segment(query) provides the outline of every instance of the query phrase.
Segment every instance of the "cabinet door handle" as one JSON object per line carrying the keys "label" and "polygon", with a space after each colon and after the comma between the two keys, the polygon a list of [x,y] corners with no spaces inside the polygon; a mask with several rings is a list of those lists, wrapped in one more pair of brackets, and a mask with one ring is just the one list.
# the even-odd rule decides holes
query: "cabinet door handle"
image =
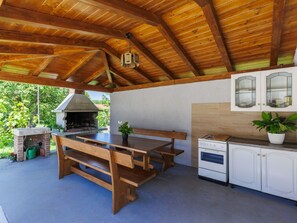
{"label": "cabinet door handle", "polygon": [[260,156],[260,154],[257,154],[257,156]]}
{"label": "cabinet door handle", "polygon": [[261,155],[264,157],[266,157],[266,155]]}
{"label": "cabinet door handle", "polygon": [[259,105],[261,105],[261,103],[256,104]]}
{"label": "cabinet door handle", "polygon": [[265,106],[266,104],[265,103],[261,104]]}

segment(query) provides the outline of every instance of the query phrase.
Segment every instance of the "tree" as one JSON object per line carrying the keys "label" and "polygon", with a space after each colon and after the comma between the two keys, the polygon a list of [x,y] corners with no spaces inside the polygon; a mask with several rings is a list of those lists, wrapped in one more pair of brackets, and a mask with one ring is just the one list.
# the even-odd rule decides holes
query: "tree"
{"label": "tree", "polygon": [[105,95],[103,95],[101,100],[100,100],[95,104],[99,104],[103,105],[101,109],[101,112],[100,110],[97,117],[98,123],[98,125],[101,127],[105,127],[110,126],[110,99]]}

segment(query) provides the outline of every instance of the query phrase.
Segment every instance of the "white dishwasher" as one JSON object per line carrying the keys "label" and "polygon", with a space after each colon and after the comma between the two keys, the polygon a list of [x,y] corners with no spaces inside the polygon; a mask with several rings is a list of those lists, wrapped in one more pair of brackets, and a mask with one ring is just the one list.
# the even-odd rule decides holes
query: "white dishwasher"
{"label": "white dishwasher", "polygon": [[198,174],[199,178],[213,181],[224,184],[228,185],[228,149],[227,142],[230,136],[226,135],[207,135],[198,139]]}

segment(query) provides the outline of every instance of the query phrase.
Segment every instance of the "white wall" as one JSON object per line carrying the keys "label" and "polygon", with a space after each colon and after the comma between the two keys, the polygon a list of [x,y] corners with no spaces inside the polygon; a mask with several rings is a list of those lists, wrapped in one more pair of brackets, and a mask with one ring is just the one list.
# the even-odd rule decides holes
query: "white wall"
{"label": "white wall", "polygon": [[169,86],[127,91],[112,93],[111,96],[111,133],[118,133],[118,121],[129,121],[130,125],[135,127],[156,129],[163,130],[169,130],[184,131],[188,133],[187,141],[176,141],[176,148],[184,149],[185,152],[176,158],[176,162],[191,166],[191,107],[192,103],[211,103],[230,102],[230,79],[226,80],[221,80]]}

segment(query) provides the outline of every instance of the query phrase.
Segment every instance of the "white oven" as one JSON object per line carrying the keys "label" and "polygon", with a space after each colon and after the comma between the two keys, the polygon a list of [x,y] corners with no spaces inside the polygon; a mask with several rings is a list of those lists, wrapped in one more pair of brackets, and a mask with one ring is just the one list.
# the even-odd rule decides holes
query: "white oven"
{"label": "white oven", "polygon": [[230,136],[214,136],[208,135],[198,139],[198,174],[200,178],[204,178],[222,182],[227,183],[228,181],[228,163],[227,140]]}

